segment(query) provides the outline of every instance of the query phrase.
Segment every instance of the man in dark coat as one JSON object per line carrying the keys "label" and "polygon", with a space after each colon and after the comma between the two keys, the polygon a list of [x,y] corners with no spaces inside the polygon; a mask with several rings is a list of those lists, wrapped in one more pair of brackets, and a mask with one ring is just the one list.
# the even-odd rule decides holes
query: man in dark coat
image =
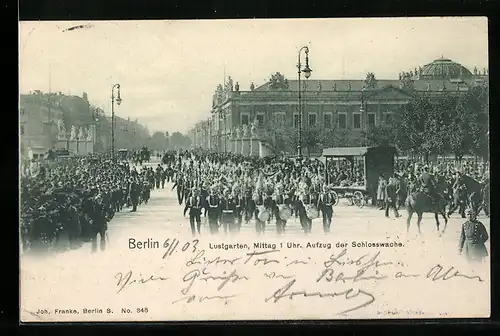
{"label": "man in dark coat", "polygon": [[237,227],[236,220],[236,205],[229,189],[225,189],[220,203],[221,223],[224,229],[224,233],[235,232]]}
{"label": "man in dark coat", "polygon": [[132,179],[131,183],[130,184],[130,189],[129,193],[131,202],[132,204],[132,208],[131,212],[136,212],[139,201],[139,198],[141,194],[141,190],[138,182],[136,179]]}
{"label": "man in dark coat", "polygon": [[336,200],[334,195],[325,183],[323,186],[323,192],[319,195],[317,207],[322,212],[323,224],[324,233],[329,233],[332,219],[333,209],[333,205],[335,204]]}
{"label": "man in dark coat", "polygon": [[436,190],[436,180],[434,176],[429,172],[427,166],[422,174],[421,173],[420,180],[421,184],[425,191],[431,199],[432,203],[436,205],[438,197]]}
{"label": "man in dark coat", "polygon": [[467,209],[466,213],[469,218],[462,226],[459,244],[459,252],[462,253],[463,251],[466,257],[469,262],[482,262],[488,255],[485,243],[489,238],[487,231],[484,225],[476,219],[476,215],[472,209]]}
{"label": "man in dark coat", "polygon": [[177,178],[177,179],[173,186],[171,190],[175,189],[176,187],[176,191],[179,205],[181,205],[183,201],[183,188],[184,180],[182,176],[179,171]]}
{"label": "man in dark coat", "polygon": [[215,188],[211,187],[209,192],[209,196],[207,197],[206,204],[207,208],[206,209],[208,214],[208,218],[210,233],[214,234],[218,233],[220,213],[220,199],[218,195],[216,195]]}
{"label": "man in dark coat", "polygon": [[389,210],[391,207],[394,209],[395,217],[400,217],[399,213],[398,213],[396,201],[397,199],[397,192],[399,188],[399,180],[392,178],[391,177],[388,184],[385,188],[386,200],[385,205],[385,217],[389,218]]}
{"label": "man in dark coat", "polygon": [[[201,219],[200,217],[201,213],[202,201],[199,190],[197,188],[193,188],[193,192],[192,196],[187,199],[186,204],[184,210],[184,217],[189,208],[189,218],[191,229],[193,236],[198,232],[200,235],[201,227]],[[196,223],[196,229],[195,226],[195,221]]]}

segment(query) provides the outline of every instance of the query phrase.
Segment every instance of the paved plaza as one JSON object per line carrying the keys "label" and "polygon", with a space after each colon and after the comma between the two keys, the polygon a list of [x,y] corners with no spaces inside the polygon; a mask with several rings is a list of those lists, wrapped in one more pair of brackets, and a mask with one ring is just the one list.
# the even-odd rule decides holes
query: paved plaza
{"label": "paved plaza", "polygon": [[[370,241],[384,239],[388,241],[405,241],[409,240],[434,241],[438,240],[448,250],[457,250],[459,240],[461,225],[465,220],[461,218],[459,214],[455,214],[450,218],[445,234],[438,238],[433,214],[424,214],[422,222],[422,236],[419,237],[416,224],[417,218],[414,214],[409,234],[406,234],[406,221],[407,213],[405,209],[400,210],[401,217],[395,219],[392,210],[390,214],[391,218],[385,218],[384,211],[368,206],[361,208],[351,205],[348,200],[341,199],[335,207],[330,234],[327,236],[323,233],[322,218],[314,219],[310,238],[335,241],[341,238],[350,241]],[[165,189],[157,189],[152,191],[149,203],[141,205],[136,212],[131,212],[127,209],[115,215],[115,217],[108,225],[109,242],[112,246],[115,242],[124,242],[131,236],[138,233],[155,236],[155,232],[169,233],[173,235],[189,235],[191,231],[188,216],[183,217],[184,206],[178,204],[176,193],[172,183],[165,183]],[[211,236],[208,230],[208,221],[202,216],[201,237],[212,237],[220,241],[233,241],[238,238],[249,238],[262,240],[277,238],[275,221],[271,220],[266,226],[265,234],[258,236],[255,231],[255,225],[253,219],[248,223],[243,222],[240,233],[226,235],[221,228],[217,236]],[[285,234],[280,237],[289,241],[294,238],[304,237],[299,218],[290,218],[287,224]],[[486,227],[489,233],[489,219],[483,215],[478,218]],[[445,224],[441,218],[441,225]]]}

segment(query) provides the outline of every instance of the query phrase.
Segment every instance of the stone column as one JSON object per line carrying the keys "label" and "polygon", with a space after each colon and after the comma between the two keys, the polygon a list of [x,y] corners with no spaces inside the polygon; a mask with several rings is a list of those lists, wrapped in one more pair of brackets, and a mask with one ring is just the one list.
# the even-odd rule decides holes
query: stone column
{"label": "stone column", "polygon": [[238,154],[241,154],[242,150],[242,142],[241,137],[237,136],[239,137],[236,137],[235,142],[235,148],[234,152]]}
{"label": "stone column", "polygon": [[251,136],[250,135],[250,131],[248,125],[244,125],[242,130],[241,143],[241,154],[245,156],[251,155],[250,154],[250,141]]}
{"label": "stone column", "polygon": [[244,136],[241,140],[241,154],[245,156],[251,155],[250,154],[250,145],[251,141],[250,138]]}
{"label": "stone column", "polygon": [[250,156],[254,157],[258,157],[259,156],[260,146],[260,141],[258,137],[254,136],[251,138],[250,145]]}
{"label": "stone column", "polygon": [[259,156],[260,146],[260,135],[261,135],[258,129],[258,123],[257,119],[255,119],[251,126],[251,138],[250,155],[253,157],[257,157]]}
{"label": "stone column", "polygon": [[228,146],[227,151],[231,153],[235,153],[235,146],[236,138],[234,130],[231,130],[230,133],[229,142]]}

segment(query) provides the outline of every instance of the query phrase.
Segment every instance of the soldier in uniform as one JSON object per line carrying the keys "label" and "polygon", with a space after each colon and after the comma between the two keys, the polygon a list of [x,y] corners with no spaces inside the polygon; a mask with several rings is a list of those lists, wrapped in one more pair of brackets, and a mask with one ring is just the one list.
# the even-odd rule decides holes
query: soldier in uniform
{"label": "soldier in uniform", "polygon": [[329,189],[326,183],[323,186],[323,190],[318,199],[317,207],[322,213],[324,233],[329,233],[332,219],[333,209],[333,205],[336,201],[334,196]]}
{"label": "soldier in uniform", "polygon": [[187,178],[187,176],[184,180],[184,185],[183,183],[184,188],[183,197],[184,202],[186,202],[188,198],[191,194],[191,190],[195,187],[195,182],[194,184],[193,178]]}
{"label": "soldier in uniform", "polygon": [[180,172],[180,170],[177,174],[175,183],[174,184],[171,190],[175,189],[176,187],[176,191],[179,205],[181,205],[183,200],[183,189],[184,181]]}
{"label": "soldier in uniform", "polygon": [[167,178],[168,172],[166,171],[170,168],[168,167],[166,167],[162,172],[160,179],[161,177],[161,188],[164,189],[165,183]]}
{"label": "soldier in uniform", "polygon": [[291,205],[291,200],[285,192],[282,184],[280,184],[276,187],[276,191],[273,197],[273,207],[274,217],[276,218],[276,222],[277,234],[279,235],[285,232],[285,228],[286,226],[287,220],[280,215],[280,211],[282,207],[289,207],[291,215],[290,203]]}
{"label": "soldier in uniform", "polygon": [[465,256],[469,262],[482,262],[488,255],[485,243],[489,238],[487,231],[484,225],[476,219],[476,215],[472,209],[467,209],[466,213],[469,218],[462,226],[459,244],[459,252],[465,254]]}
{"label": "soldier in uniform", "polygon": [[208,219],[210,231],[211,234],[215,234],[218,233],[219,223],[218,223],[220,215],[219,212],[220,198],[216,195],[215,190],[215,186],[212,186],[209,191],[209,195],[207,198],[207,205]]}
{"label": "soldier in uniform", "polygon": [[235,213],[236,209],[236,205],[229,189],[226,188],[223,193],[223,197],[220,201],[221,221],[221,225],[222,223],[224,229],[224,233],[227,235],[228,231],[232,232],[236,231],[236,221],[235,223],[236,218]]}
{"label": "soldier in uniform", "polygon": [[162,180],[162,189],[166,180],[166,182],[169,182],[171,181],[171,177],[173,174],[173,170],[170,165],[170,163],[169,162],[163,173]]}
{"label": "soldier in uniform", "polygon": [[311,232],[312,228],[312,219],[308,217],[307,212],[307,207],[315,204],[313,197],[310,192],[308,187],[303,187],[303,192],[299,196],[299,204],[298,206],[300,222],[303,229],[306,234]]}
{"label": "soldier in uniform", "polygon": [[245,198],[241,193],[241,189],[239,188],[234,188],[233,191],[233,195],[232,195],[235,205],[236,227],[236,231],[240,232],[242,222],[243,220],[243,212],[245,212]]}
{"label": "soldier in uniform", "polygon": [[437,202],[438,194],[437,196],[436,185],[436,180],[434,176],[429,172],[429,168],[426,166],[420,176],[419,180],[422,186],[425,193],[430,197],[432,204],[436,204]]}
{"label": "soldier in uniform", "polygon": [[245,206],[245,223],[248,224],[255,211],[255,203],[252,198],[253,192],[252,188],[250,185],[246,185],[244,190],[245,192],[245,196],[244,194],[245,200],[244,202]]}
{"label": "soldier in uniform", "polygon": [[[200,235],[201,227],[201,214],[202,200],[200,196],[200,192],[198,188],[193,188],[193,192],[191,197],[189,197],[186,203],[184,210],[184,217],[189,208],[189,218],[191,229],[193,236],[195,236],[197,231]],[[195,226],[195,221],[196,223],[196,229]]]}
{"label": "soldier in uniform", "polygon": [[254,209],[255,225],[257,234],[260,234],[265,232],[265,226],[266,222],[261,220],[259,217],[260,209],[264,211],[269,209],[270,208],[270,204],[266,201],[270,199],[268,198],[266,194],[265,196],[261,187],[256,188],[252,201],[256,205],[252,208]]}
{"label": "soldier in uniform", "polygon": [[156,189],[159,189],[161,184],[161,182],[163,178],[163,169],[159,163],[156,169],[155,175]]}

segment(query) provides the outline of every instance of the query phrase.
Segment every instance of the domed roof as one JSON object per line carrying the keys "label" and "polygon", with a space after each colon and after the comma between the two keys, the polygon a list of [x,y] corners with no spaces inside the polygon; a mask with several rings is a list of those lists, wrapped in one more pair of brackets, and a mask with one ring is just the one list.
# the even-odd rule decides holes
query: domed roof
{"label": "domed roof", "polygon": [[446,78],[468,78],[472,77],[472,73],[464,66],[449,59],[442,58],[436,60],[431,63],[425,65],[422,69],[421,76],[429,79],[433,78],[437,79]]}

